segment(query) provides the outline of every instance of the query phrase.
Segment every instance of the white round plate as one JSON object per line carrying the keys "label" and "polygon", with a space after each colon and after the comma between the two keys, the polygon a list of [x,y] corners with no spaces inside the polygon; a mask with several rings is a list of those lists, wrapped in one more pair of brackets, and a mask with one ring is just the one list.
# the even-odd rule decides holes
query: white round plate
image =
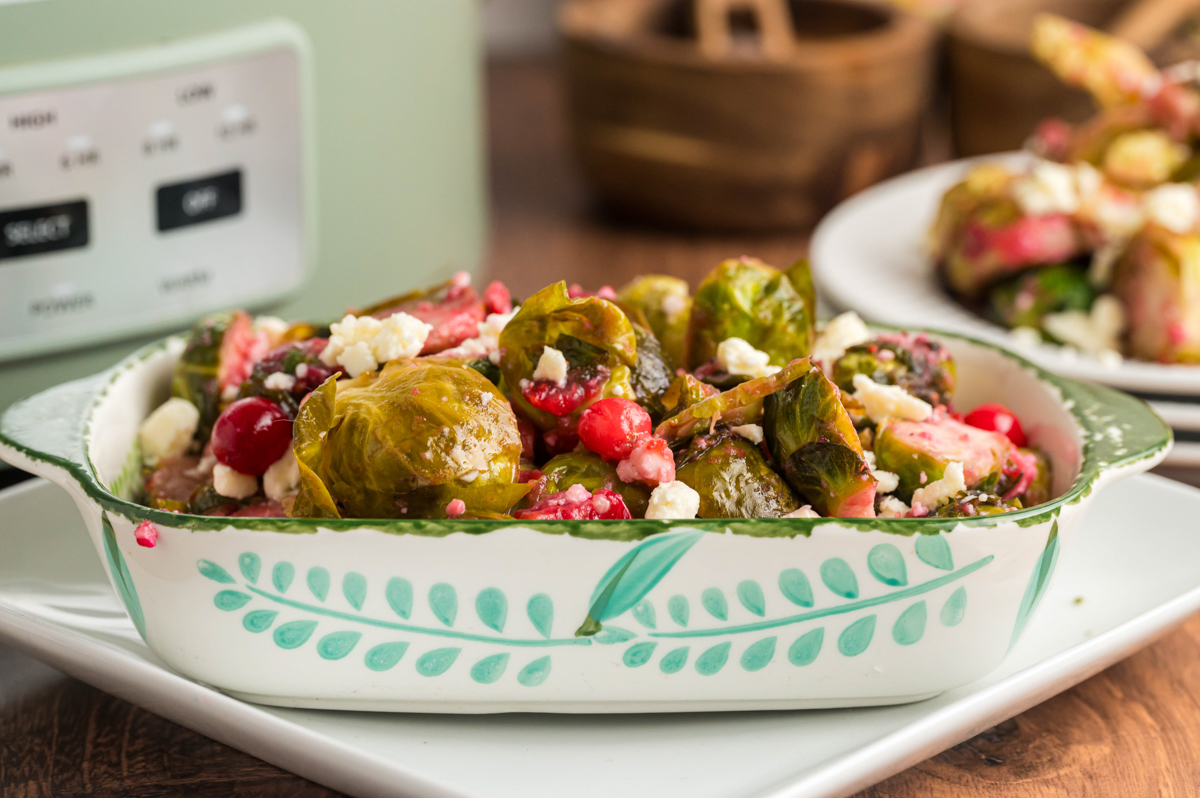
{"label": "white round plate", "polygon": [[945,191],[960,180],[971,164],[989,160],[1019,165],[1030,157],[1023,153],[1008,153],[976,159],[961,160],[919,170],[877,185],[839,204],[816,228],[810,248],[815,281],[824,299],[840,309],[856,311],[867,320],[902,326],[921,326],[969,335],[1013,350],[1047,369],[1077,379],[1090,380],[1165,401],[1165,394],[1200,396],[1200,366],[1168,365],[1128,360],[1111,367],[1071,350],[1051,345],[1025,345],[1012,339],[1005,329],[979,317],[957,303],[941,288],[925,246],[925,237]]}

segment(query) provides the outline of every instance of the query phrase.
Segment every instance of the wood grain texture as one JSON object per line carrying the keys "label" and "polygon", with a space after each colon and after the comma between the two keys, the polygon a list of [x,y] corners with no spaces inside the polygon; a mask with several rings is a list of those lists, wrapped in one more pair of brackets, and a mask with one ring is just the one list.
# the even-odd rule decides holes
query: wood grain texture
{"label": "wood grain texture", "polygon": [[[1054,796],[1191,796],[1200,784],[1200,618],[1195,618],[1157,644],[1037,707],[860,794],[859,798],[1040,798]],[[571,168],[562,121],[561,88],[548,64],[507,64],[491,68],[489,98],[494,186],[494,234],[491,250],[492,275],[508,281],[521,296],[558,277],[592,286],[619,283],[643,271],[676,274],[694,283],[723,257],[749,252],[783,264],[805,251],[803,237],[721,237],[657,231],[619,223],[597,214]],[[76,681],[0,645],[0,797],[19,798],[200,796],[204,798],[329,798],[338,794],[275,768]],[[1169,475],[1199,481],[1196,473],[1175,470]]]}

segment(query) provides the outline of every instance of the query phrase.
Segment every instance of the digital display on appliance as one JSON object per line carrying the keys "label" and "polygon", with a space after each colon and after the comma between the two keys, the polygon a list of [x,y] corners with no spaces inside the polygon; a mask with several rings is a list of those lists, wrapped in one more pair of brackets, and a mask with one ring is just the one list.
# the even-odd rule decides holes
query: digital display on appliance
{"label": "digital display on appliance", "polygon": [[239,170],[229,172],[189,181],[161,186],[156,190],[157,229],[161,232],[203,223],[239,214],[242,209],[242,175]]}
{"label": "digital display on appliance", "polygon": [[89,223],[88,204],[85,199],[72,202],[4,210],[0,210],[0,260],[76,248],[86,247],[89,241]]}

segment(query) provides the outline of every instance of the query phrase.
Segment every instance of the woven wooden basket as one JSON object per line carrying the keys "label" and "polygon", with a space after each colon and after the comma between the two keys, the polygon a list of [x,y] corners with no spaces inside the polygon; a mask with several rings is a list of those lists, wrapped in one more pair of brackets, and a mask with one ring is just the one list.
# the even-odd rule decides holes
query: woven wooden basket
{"label": "woven wooden basket", "polygon": [[637,217],[708,229],[757,230],[810,227],[835,203],[870,184],[911,167],[918,153],[921,119],[930,95],[935,31],[928,22],[883,5],[857,0],[592,0],[570,0],[561,7],[559,22],[566,41],[566,70],[573,142],[586,176],[603,199]]}

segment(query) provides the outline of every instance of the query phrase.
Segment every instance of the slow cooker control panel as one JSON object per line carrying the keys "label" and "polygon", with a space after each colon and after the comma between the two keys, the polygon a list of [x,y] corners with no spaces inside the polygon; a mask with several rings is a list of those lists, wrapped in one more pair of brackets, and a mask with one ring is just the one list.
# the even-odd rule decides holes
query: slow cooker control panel
{"label": "slow cooker control panel", "polygon": [[301,32],[285,23],[269,23],[224,35],[105,57],[0,70],[0,361],[186,324],[201,314],[225,307],[259,305],[287,295],[303,282],[306,269],[306,108],[306,43]]}

